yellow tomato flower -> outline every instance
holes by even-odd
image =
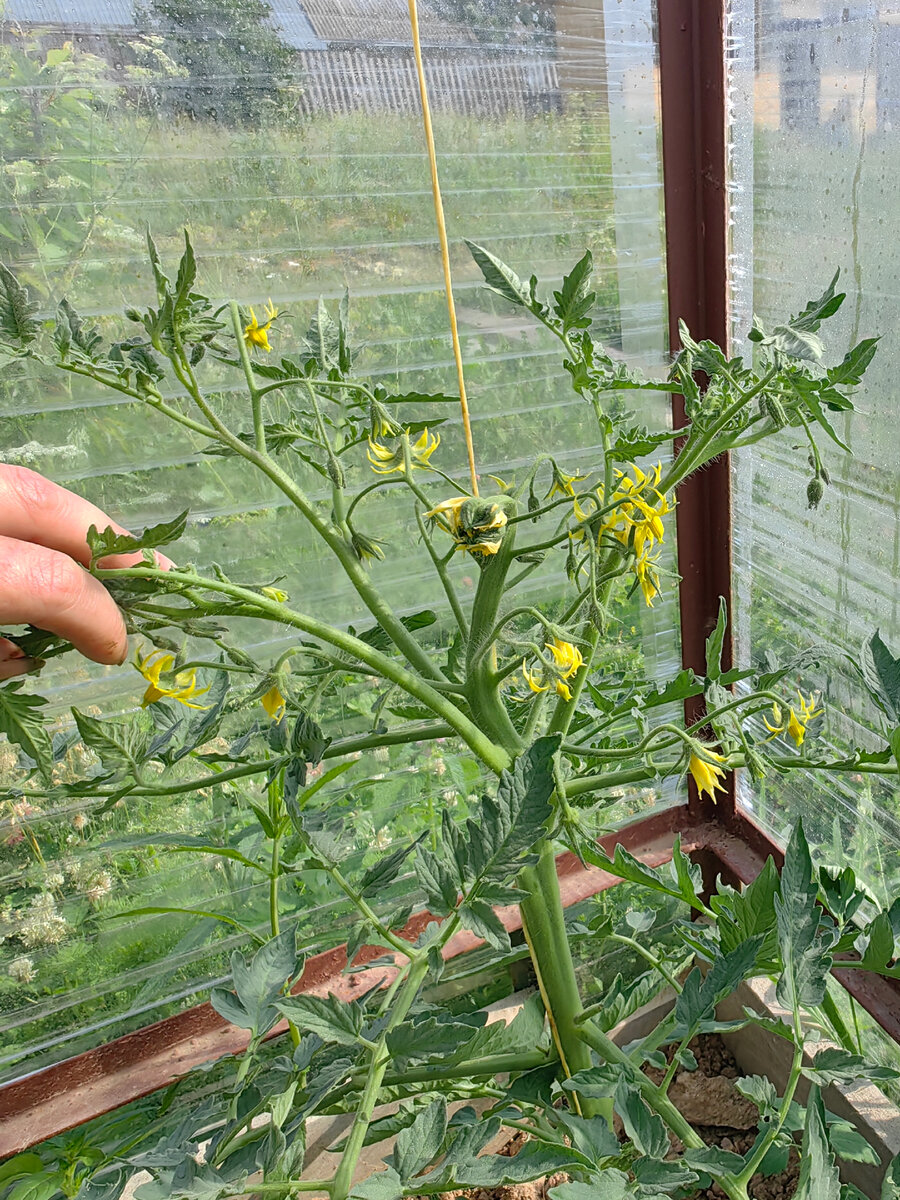
[[[169,672],[175,661],[174,655],[158,650],[154,650],[144,657],[137,650],[134,666],[149,684],[142,699],[142,709],[163,698],[173,699],[188,708],[201,710],[209,706],[191,702],[193,698],[203,695],[209,691],[209,687],[198,689],[195,670],[178,673],[175,677],[172,686],[163,683],[161,676]]]
[[[402,443],[393,450],[370,437],[368,441],[367,457],[375,473],[387,474],[405,471],[405,460],[404,447]],[[430,467],[429,459],[440,444],[440,434],[430,435],[426,427],[417,440],[410,443],[410,464],[413,469],[424,469]]]
[[[529,671],[526,660],[523,660],[522,670],[524,678],[531,691],[535,693],[540,693],[548,690],[549,685],[543,684],[541,673]]]
[[[774,701],[772,708],[772,719],[775,724],[770,724],[767,718],[763,717],[763,722],[765,726],[773,735],[777,735],[783,732],[784,727],[781,707]]]
[[[264,709],[271,719],[277,723],[283,718],[286,710],[286,702],[276,683],[259,699]]]
[[[652,608],[654,598],[660,591],[658,572],[653,568],[659,556],[652,556],[653,547],[663,542],[665,533],[662,517],[671,512],[673,507],[668,498],[658,490],[662,469],[660,463],[648,473],[633,465],[629,468],[634,478],[622,471],[616,471],[617,483],[609,502],[614,506],[609,512],[600,529],[600,538],[605,535],[614,539],[627,551],[634,552],[634,561],[632,566],[647,605]]]
[[[557,638],[545,644],[553,657],[555,669],[560,673],[554,680],[554,686],[558,695],[568,702],[572,698],[570,689],[564,681],[573,677],[582,665],[584,660],[578,648],[569,642]],[[537,693],[548,691],[550,684],[543,681],[543,670],[528,671],[527,660],[523,660],[523,676],[531,691]]]
[[[781,708],[777,703],[773,703],[772,713],[773,725],[764,717],[763,722],[771,736],[768,740],[785,733],[791,737],[798,749],[802,746],[810,722],[823,713],[825,709],[816,709],[815,706],[818,701],[818,693],[810,693],[808,701],[798,689],[800,716],[793,707],[789,708],[787,722],[784,721]]]
[[[805,738],[806,726],[797,717],[793,708],[791,708],[789,719],[787,726],[787,732],[794,741],[798,749],[802,744]]]
[[[715,802],[717,790],[726,791],[722,782],[725,776],[725,771],[713,763],[708,762],[692,751],[689,762],[689,771],[701,796],[705,791]],[[721,762],[725,761],[723,756],[708,748],[704,748],[704,752],[708,757]]]
[[[441,518],[444,526],[457,541],[457,549],[471,553],[495,555],[499,549],[508,519],[505,510],[497,503],[489,498],[480,499],[458,496],[442,502],[425,514],[425,518]]]
[[[575,675],[584,662],[583,657],[577,647],[570,642],[556,638],[551,642],[545,643],[546,647],[550,651],[563,679],[568,679]]]
[[[446,519],[451,533],[455,533],[458,526],[460,510],[469,498],[464,496],[456,496],[442,502],[424,514],[426,519],[431,519],[439,517]]]
[[[272,351],[268,339],[268,332],[279,311],[269,298],[264,310],[264,314],[268,320],[260,326],[252,306],[249,310],[251,320],[244,328],[244,339],[249,348],[258,347],[268,352]]]
[[[351,533],[351,546],[358,560],[364,564],[370,561],[384,561],[385,555],[381,547],[382,539],[360,533],[354,530]]]
[[[273,587],[263,587],[261,590],[262,595],[278,603],[285,603],[288,599],[288,593],[280,589]]]
[[[823,714],[825,709],[816,709],[815,706],[818,702],[819,698],[819,692],[811,692],[808,700],[804,699],[802,692],[798,691],[799,703],[803,722],[807,725],[815,718]]]
[[[574,497],[575,493],[573,485],[577,482],[584,480],[587,476],[576,473],[568,476],[558,468],[557,464],[552,462],[552,480],[551,487],[544,497],[547,501],[555,495]]]

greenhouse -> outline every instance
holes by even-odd
[[[820,0],[0,0],[0,1200],[386,1200],[440,1196],[464,1200],[900,1200],[900,397],[900,261],[892,206],[900,192],[900,2]]]

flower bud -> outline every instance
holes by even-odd
[[[578,569],[577,558],[574,551],[574,541],[570,533],[567,556],[565,563],[565,572],[570,582],[574,581],[577,575]]]
[[[780,429],[785,427],[788,423],[787,415],[781,402],[774,396],[765,393],[762,398],[762,404],[766,413],[775,426]]]
[[[339,462],[333,455],[329,455],[326,461],[326,467],[330,478],[333,484],[339,488],[343,488],[345,483],[343,471]]]
[[[759,782],[764,780],[766,772],[766,761],[757,751],[750,747],[746,747],[744,753],[745,765],[754,781]]]
[[[538,498],[535,494],[532,486],[530,488],[527,503],[527,511],[530,513],[535,513],[540,507],[540,502]]]
[[[808,506],[811,510],[817,508],[824,494],[824,485],[819,476],[814,476],[809,482],[807,486],[807,494]]]

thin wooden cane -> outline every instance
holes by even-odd
[[[431,115],[421,49],[417,5],[416,0],[408,0],[409,15],[422,109],[424,128],[430,167],[435,214],[438,231],[450,328],[458,382],[462,420],[465,436],[472,490],[475,496],[479,495],[472,432],[465,384],[463,363],[453,294],[448,241],[439,180]]]

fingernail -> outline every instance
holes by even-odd
[[[23,658],[25,653],[13,642],[5,638],[0,638],[0,663]]]

